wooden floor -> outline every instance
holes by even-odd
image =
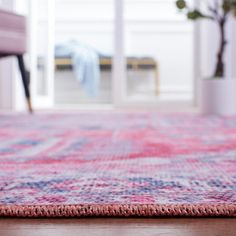
[[[110,219],[105,218],[101,219],[27,219],[0,219],[0,236],[236,236],[236,219],[160,219]]]

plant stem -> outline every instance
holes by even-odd
[[[224,61],[224,56],[226,44],[227,44],[225,30],[226,17],[224,17],[219,21],[220,37],[220,45],[219,50],[217,54],[217,62],[214,74],[214,77],[224,77],[225,70]]]

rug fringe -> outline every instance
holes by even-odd
[[[236,205],[184,205],[147,205],[143,204],[131,205],[111,205],[107,204],[101,205],[94,205],[87,204],[83,205],[36,205],[22,206],[16,205],[12,206],[6,205],[0,205],[0,216],[3,217],[31,217],[29,218],[38,217],[105,217],[177,217],[175,216],[184,217],[236,217]]]

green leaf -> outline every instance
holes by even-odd
[[[185,0],[177,0],[176,2],[176,6],[180,9],[182,10],[183,9],[187,7],[187,4]]]
[[[200,18],[208,18],[202,14],[199,10],[196,9],[192,11],[189,11],[187,15],[188,19],[192,20],[196,20]]]

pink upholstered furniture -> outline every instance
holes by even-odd
[[[26,72],[23,56],[26,51],[26,22],[25,17],[9,12],[0,9],[0,57],[12,56],[16,56],[18,61],[19,67],[21,73],[24,90],[28,106],[29,111],[32,112],[32,108],[31,104],[29,86],[29,73]]]

